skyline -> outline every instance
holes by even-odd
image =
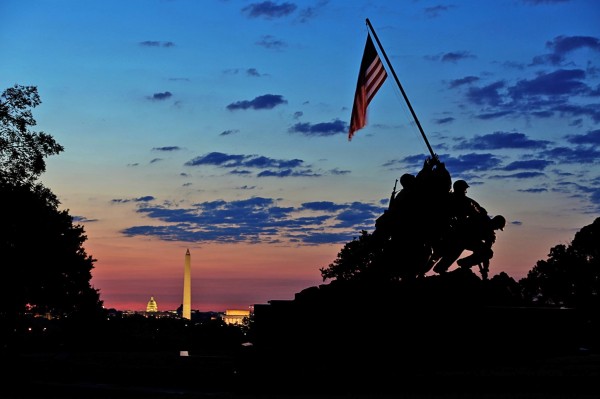
[[[489,276],[503,271],[518,281],[557,244],[568,244],[576,232],[600,215],[600,5],[594,1],[532,0],[376,3],[372,1],[154,1],[102,2],[7,0],[0,3],[0,49],[4,55],[0,75],[3,90],[16,84],[37,86],[43,104],[33,110],[37,130],[51,134],[66,151],[49,159],[41,181],[57,195],[62,205],[86,231],[85,251],[96,259],[92,280],[107,308],[143,310],[152,295],[161,309],[176,309],[182,302],[185,250],[192,254],[192,309],[206,311],[241,309],[273,299],[290,299],[302,289],[323,283],[319,269],[333,262],[344,245],[365,230],[373,232],[375,220],[385,210],[394,182],[404,173],[417,173],[429,152],[388,69],[388,77],[367,108],[367,124],[348,141],[348,127],[369,18],[433,148],[454,178],[469,182],[468,194],[493,215],[502,214],[509,223],[497,235]]]

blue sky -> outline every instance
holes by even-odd
[[[454,178],[469,181],[469,194],[491,213],[504,215],[509,223],[494,246],[491,275],[504,271],[518,280],[557,244],[567,244],[581,227],[591,223],[600,213],[600,4],[595,1],[510,0],[488,1],[282,1],[174,0],[80,1],[4,0],[0,5],[0,83],[4,89],[16,84],[37,86],[43,104],[34,110],[36,129],[53,135],[66,151],[49,159],[43,179],[89,235],[85,248],[97,260],[92,281],[109,307],[142,308],[153,294],[161,308],[175,308],[180,302],[185,249],[190,248],[195,275],[193,308],[219,310],[292,297],[303,288],[322,283],[318,269],[332,263],[341,247],[364,229],[372,232],[375,220],[384,210],[395,180],[405,172],[417,173],[429,152],[391,75],[369,105],[367,126],[347,141],[348,125],[369,18],[433,148]]]

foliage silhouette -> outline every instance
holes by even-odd
[[[98,290],[90,286],[91,272],[95,259],[86,253],[83,244],[87,239],[83,226],[74,224],[68,210],[59,210],[60,201],[49,189],[36,180],[45,170],[45,157],[59,153],[64,149],[49,134],[30,132],[28,127],[37,125],[30,109],[41,103],[35,86],[15,86],[3,92],[0,104],[0,219],[0,263],[3,267],[3,277],[0,281],[0,316],[6,337],[20,332],[14,327],[20,325],[20,319],[36,315],[73,320],[98,320],[104,313]]]
[[[554,246],[550,251],[547,260],[539,260],[525,278],[520,281],[525,296],[530,302],[546,305],[553,305],[579,308],[593,306],[599,309],[600,299],[600,218],[596,218],[592,224],[585,226],[575,234],[574,238],[568,246],[562,244]]]
[[[41,102],[36,86],[26,86],[16,85],[5,90],[0,97],[0,179],[15,183],[34,182],[46,169],[45,158],[51,155],[59,154],[65,149],[54,140],[52,136],[43,132],[32,131],[28,128],[37,125],[30,109],[39,106]]]
[[[85,252],[83,244],[87,238],[81,225],[73,225],[73,220],[66,210],[58,210],[59,201],[51,191],[41,185],[23,184],[14,184],[4,182],[0,184],[0,211],[4,223],[0,229],[0,256],[5,267],[0,289],[0,311],[21,314],[26,311],[38,314],[50,314],[58,317],[78,314],[95,313],[101,305],[98,292],[90,286],[91,274],[95,260]]]
[[[338,254],[336,259],[326,268],[319,268],[324,282],[328,279],[346,281],[360,280],[366,278],[372,269],[377,268],[377,263],[381,255],[381,248],[377,245],[378,241],[375,240],[372,235],[365,230],[362,230],[359,237],[355,237],[352,241],[345,244]]]

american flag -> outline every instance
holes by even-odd
[[[387,77],[383,64],[377,52],[370,36],[368,34],[359,74],[352,112],[348,138],[349,142],[356,131],[362,128],[366,125],[366,115],[367,107]]]

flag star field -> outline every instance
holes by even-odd
[[[37,87],[43,103],[32,111],[37,124],[33,129],[52,135],[66,150],[49,158],[41,181],[52,190],[88,236],[84,248],[96,260],[91,281],[107,308],[143,310],[152,295],[161,310],[175,309],[181,304],[185,250],[191,252],[192,308],[203,312],[242,308],[272,300],[291,299],[303,289],[324,283],[319,270],[333,262],[345,243],[360,235],[361,230],[374,231],[375,221],[387,207],[394,181],[405,173],[418,173],[429,151],[385,60],[387,77],[366,109],[366,124],[348,140],[356,87],[368,32],[365,20],[369,19],[433,149],[455,179],[465,179],[470,186],[467,193],[493,215],[505,215],[508,226],[497,234],[489,276],[504,272],[518,281],[557,244],[568,244],[576,232],[600,215],[600,3],[594,0],[403,1],[101,0],[3,0],[0,4],[0,80],[2,91],[17,84]]]

